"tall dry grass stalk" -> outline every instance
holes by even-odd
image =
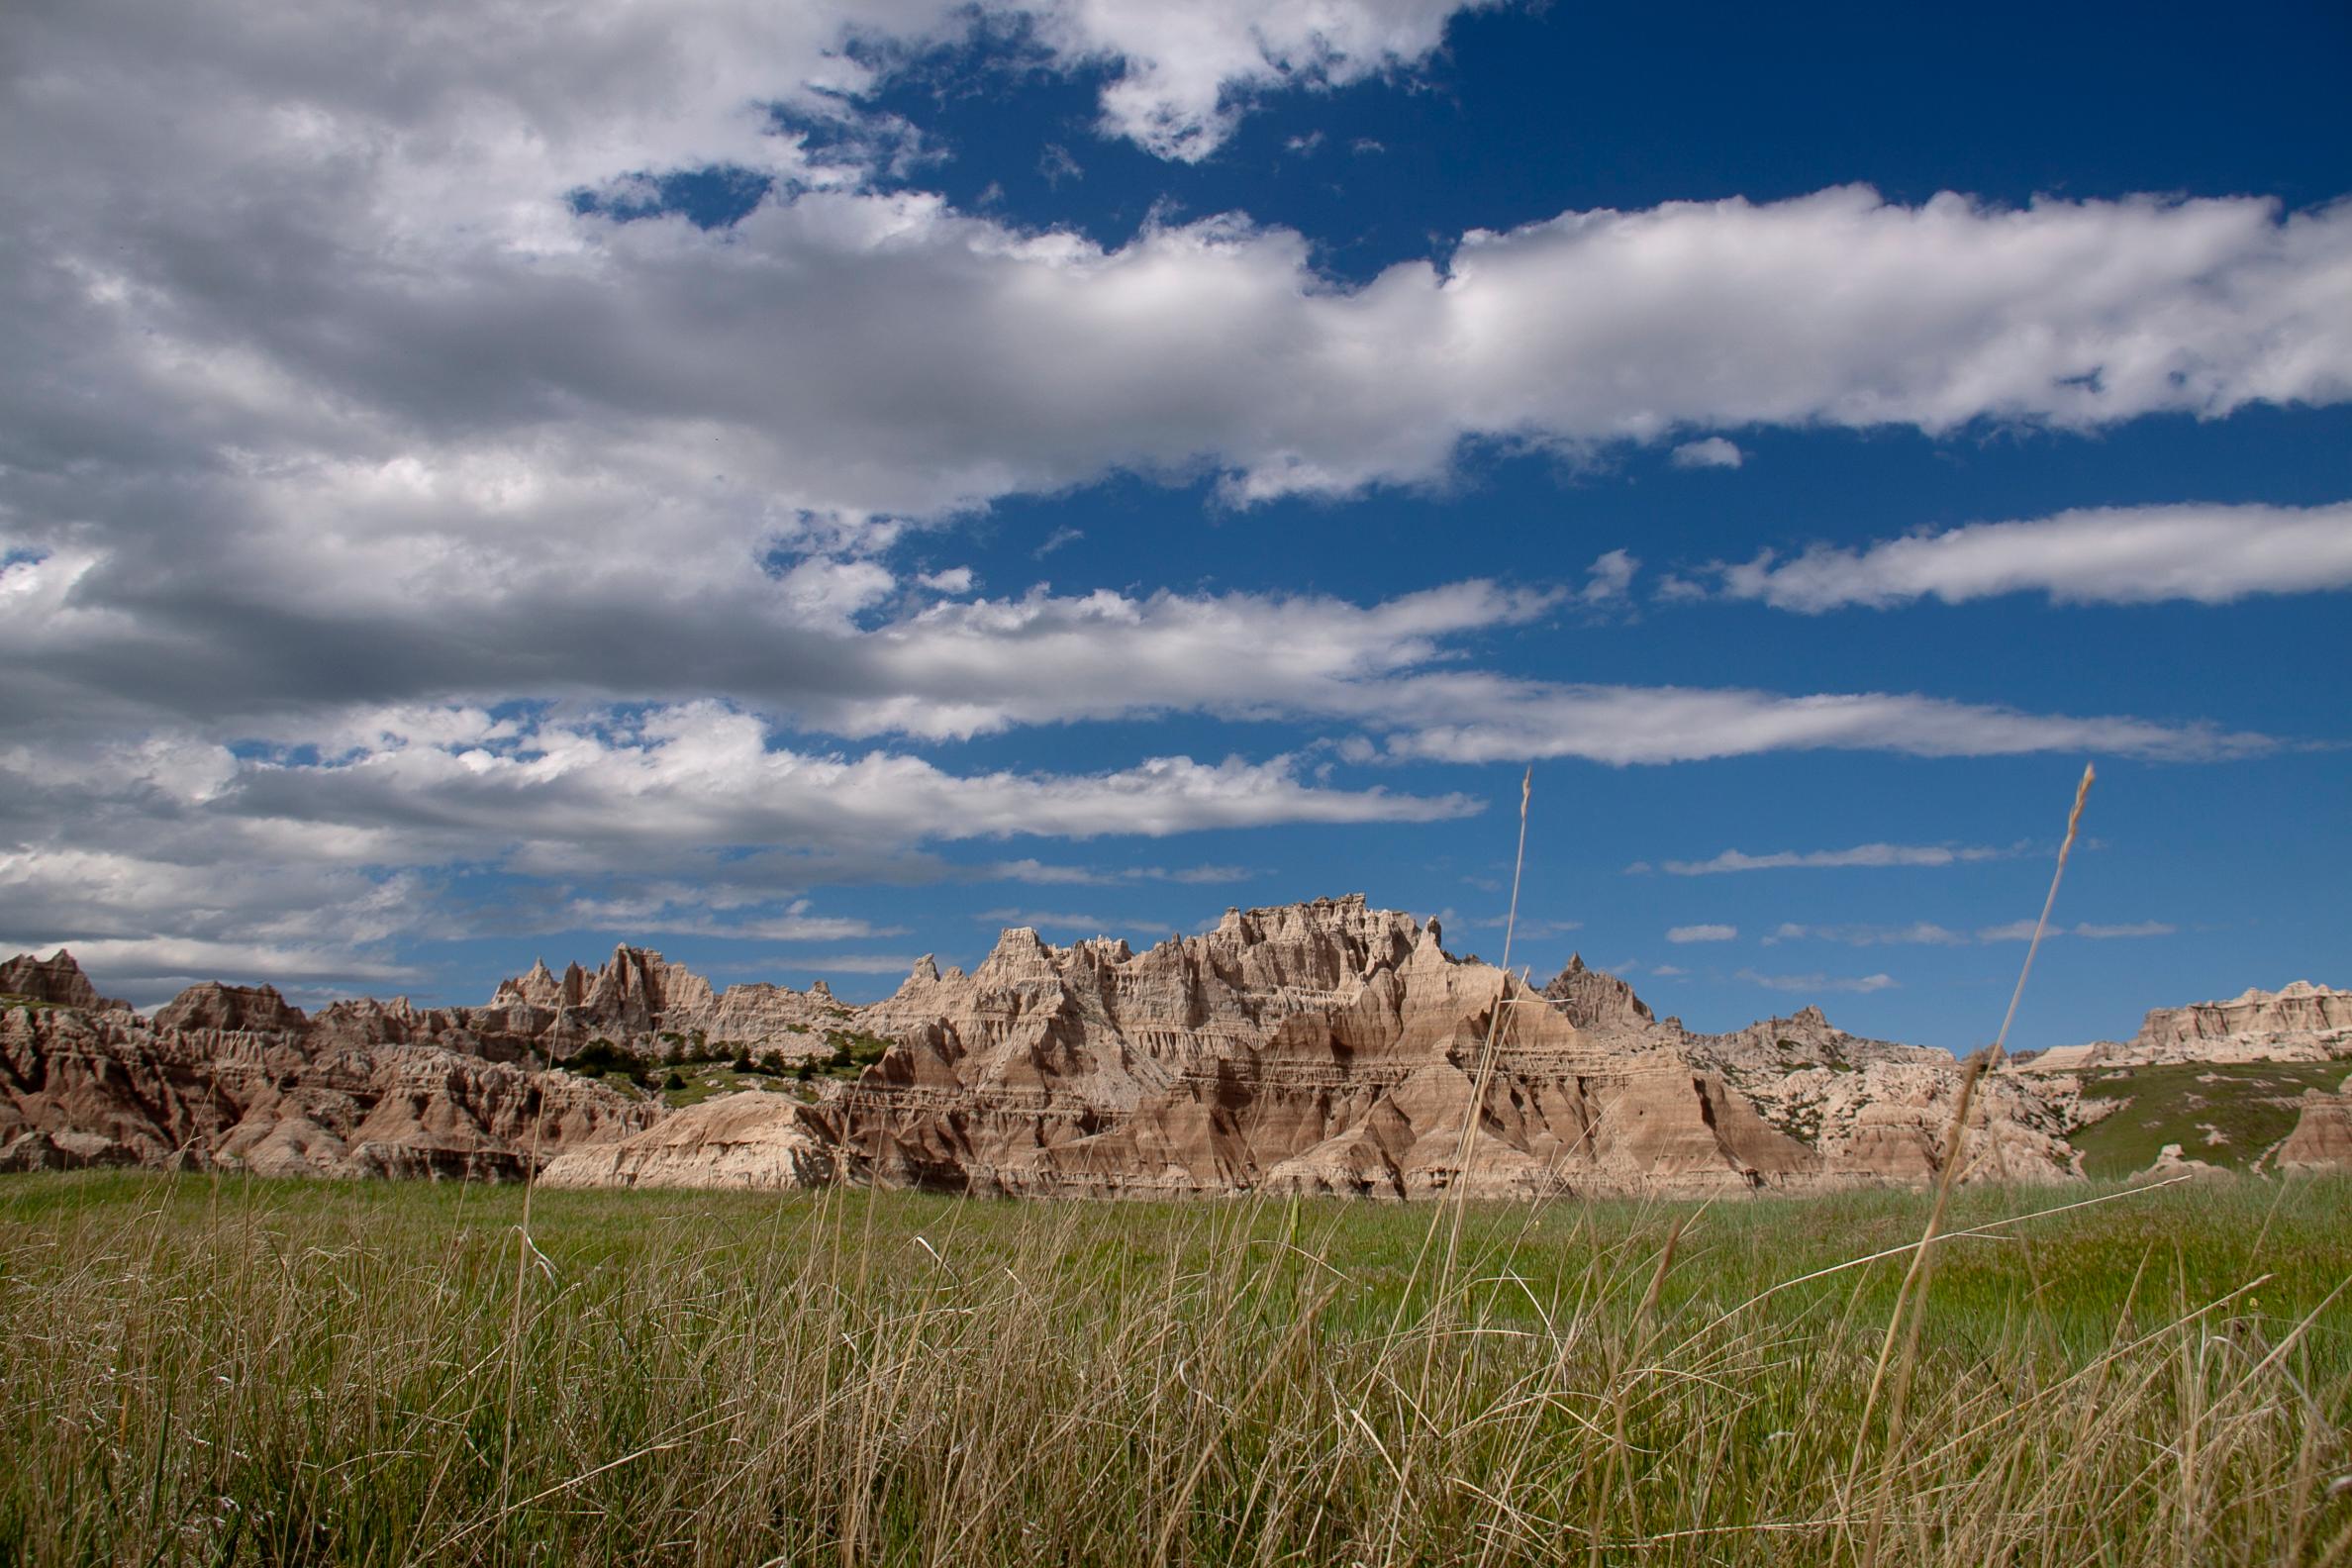
[[[1992,1048],[1972,1059],[1960,1081],[1926,1225],[1908,1265],[1878,1355],[1856,1435],[1853,1462],[1847,1474],[1850,1497],[1899,1332],[1903,1337],[1903,1354],[1897,1362],[1889,1401],[1881,1463],[1860,1558],[1864,1568],[1877,1568],[1904,1439],[1908,1398],[1924,1321],[1935,1246],[1959,1172],[1970,1109],[1981,1078],[2002,1059],[2036,953],[2045,933],[2095,775],[2094,765],[2086,764],[2075,794],[2049,886],[2000,1029]],[[1998,1133],[1987,1128],[1996,1159],[2001,1159]]]
[[[1337,1201],[1118,1206],[981,1204],[896,1193],[865,1196],[539,1192],[531,1224],[555,1275],[529,1270],[511,1448],[503,1453],[518,1193],[447,1190],[248,1184],[216,1211],[192,1181],[23,1179],[0,1197],[0,1562],[1096,1564],[1756,1564],[1825,1559],[1864,1536],[1870,1503],[1842,1474],[1924,1193],[1721,1204],[1470,1205],[1453,1287],[1425,1277],[1392,1323],[1427,1216]],[[2013,1198],[1972,1189],[1952,1197],[1932,1333],[1918,1344],[1881,1552],[1909,1563],[2319,1563],[2352,1521],[2343,1421],[2352,1404],[2352,1313],[2342,1295],[2352,1185],[2218,1191],[2188,1184],[2010,1211]],[[2072,1268],[2054,1336],[2018,1317],[2020,1228]]]

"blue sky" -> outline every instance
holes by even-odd
[[[1545,975],[1578,949],[1701,1029],[1817,1002],[1855,1030],[1966,1049],[1997,1028],[2082,765],[2101,776],[2015,1044],[2124,1034],[2145,1009],[2304,978],[2347,984],[2352,625],[2352,24],[2340,7],[1620,10],[1398,1],[1128,5],[1125,0],[583,9],[553,32],[518,1],[398,10],[207,1],[163,22],[106,3],[12,11],[0,127],[0,944],[77,950],[104,987],[151,1003],[191,978],[268,979],[307,1002],[356,990],[474,1002],[503,974],[643,940],[716,975],[885,993],[920,952],[974,963],[1004,923],[1148,941],[1242,906],[1351,891],[1447,922],[1449,946],[1500,958],[1519,773],[1535,767],[1518,964]]]

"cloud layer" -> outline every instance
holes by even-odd
[[[2352,207],[2289,213],[2261,199],[1896,203],[1852,185],[1777,202],[1674,202],[1450,235],[1361,283],[1323,271],[1311,236],[1246,214],[1157,215],[1131,233],[1092,236],[964,210],[919,187],[935,146],[869,96],[906,67],[978,49],[997,63],[1100,79],[1099,128],[1171,159],[1212,156],[1261,97],[1410,71],[1441,46],[1457,0],[1061,0],[571,7],[557,25],[520,0],[35,4],[0,27],[0,654],[13,678],[0,729],[0,939],[72,942],[140,985],[219,970],[300,984],[400,979],[400,944],[468,900],[484,868],[531,890],[501,917],[818,943],[889,934],[802,898],[826,878],[935,879],[940,842],[1444,820],[1477,805],[1449,788],[1383,786],[1380,766],[1570,757],[1630,766],[1829,747],[1944,757],[2065,750],[2168,759],[2258,754],[2272,736],[2120,715],[2038,713],[1910,691],[1715,689],[1500,673],[1482,640],[1558,616],[1622,614],[1641,562],[1613,549],[1568,591],[1466,580],[1374,600],[1223,590],[995,593],[940,540],[1005,498],[1062,493],[1118,473],[1213,485],[1226,507],[1448,482],[1469,452],[1655,446],[1687,466],[1737,467],[1740,432],[1773,427],[2099,430],[2143,415],[2352,398]],[[2057,597],[2231,595],[2342,580],[2343,511],[2071,515],[1728,569],[1722,589],[1799,609],[2035,588]],[[1289,729],[1220,760],[1152,744],[1062,770],[962,765],[930,749],[1038,727],[1175,716]],[[709,229],[678,210],[681,178],[712,179],[740,199]],[[1004,876],[1051,885],[1073,868],[1013,858]]]
[[[2008,848],[1978,845],[1905,844],[1874,842],[1838,849],[1800,851],[1785,850],[1753,855],[1732,847],[1703,861],[1664,860],[1662,869],[1675,876],[1693,876],[1788,868],[1906,867],[1936,867],[2003,858],[2019,852],[2020,845]]]
[[[1809,615],[1851,606],[1887,607],[1931,597],[1950,604],[2015,592],[2040,591],[2059,603],[2140,604],[2176,600],[2217,605],[2256,595],[2314,592],[2352,587],[2352,502],[2301,509],[2260,506],[2183,506],[2080,510],[2041,520],[1980,524],[1883,541],[1858,550],[1815,546],[1783,561],[1768,553],[1721,571],[1723,594]]]

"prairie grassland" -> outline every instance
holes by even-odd
[[[10,1178],[0,1191],[0,1562],[1300,1563],[2327,1563],[2352,1551],[2352,1182],[1960,1194],[1938,1248],[1915,1356],[1905,1357],[1888,1322],[1928,1199],[1897,1192],[1736,1203],[1470,1206],[1452,1278],[1436,1279],[1448,1211],[1337,1203],[1009,1204],[899,1194],[535,1193],[526,1246],[520,1190],[109,1175]]]

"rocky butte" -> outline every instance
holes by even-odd
[[[1724,1034],[1699,1034],[1653,1015],[1625,983],[1575,960],[1541,988],[1444,948],[1439,927],[1348,897],[1228,914],[1215,931],[1136,951],[1115,939],[1056,946],[1016,928],[970,975],[924,959],[890,998],[853,1010],[818,987],[713,986],[650,950],[622,946],[595,972],[536,965],[477,1008],[418,1009],[405,1000],[340,1002],[307,1017],[267,987],[194,986],[147,1020],[99,997],[67,954],[10,961],[0,1038],[0,1169],[132,1162],[292,1174],[539,1177],[549,1184],[790,1187],[860,1181],[998,1195],[1172,1196],[1259,1191],[1412,1199],[1460,1190],[1486,1197],[1794,1192],[1935,1180],[1962,1071],[1948,1053],[1846,1034],[1813,1008]],[[2077,1178],[2074,1078],[2003,1069],[1980,1087],[1959,1179],[2039,1182]],[[651,1095],[555,1069],[567,1061],[824,1057],[843,1036],[874,1037],[880,1058],[850,1082],[731,1094],[673,1111]],[[2328,1054],[2345,1054],[2335,992],[2290,987],[2267,1013],[2216,1003],[2229,1035],[2310,1022]],[[2316,1097],[2279,1163],[2352,1163],[2352,1122]],[[2217,1039],[2201,1023],[2168,1028],[2165,1039]]]
[[[2039,1054],[2028,1065],[2040,1072],[2072,1072],[2104,1067],[2164,1065],[2189,1062],[2324,1061],[2352,1054],[2352,993],[2298,980],[2273,993],[2251,988],[2232,1000],[2150,1010],[2133,1039],[2056,1048]]]
[[[1849,1036],[1812,1010],[1728,1035],[1700,1035],[1655,1019],[1622,983],[1574,962],[1540,992],[1492,966],[1447,954],[1437,927],[1349,898],[1228,914],[1216,931],[1134,952],[1122,940],[1051,946],[1027,928],[1010,931],[970,976],[923,961],[894,995],[857,1013],[858,1028],[898,1042],[850,1091],[817,1105],[735,1097],[686,1109],[628,1138],[566,1152],[544,1174],[554,1184],[786,1185],[851,1179],[1017,1195],[1163,1196],[1260,1191],[1415,1198],[1464,1187],[1480,1196],[1788,1191],[1933,1178],[1960,1074],[1949,1054]],[[2026,1084],[2005,1078],[1989,1086],[1967,1177],[2053,1181],[2074,1174],[2061,1113]]]

